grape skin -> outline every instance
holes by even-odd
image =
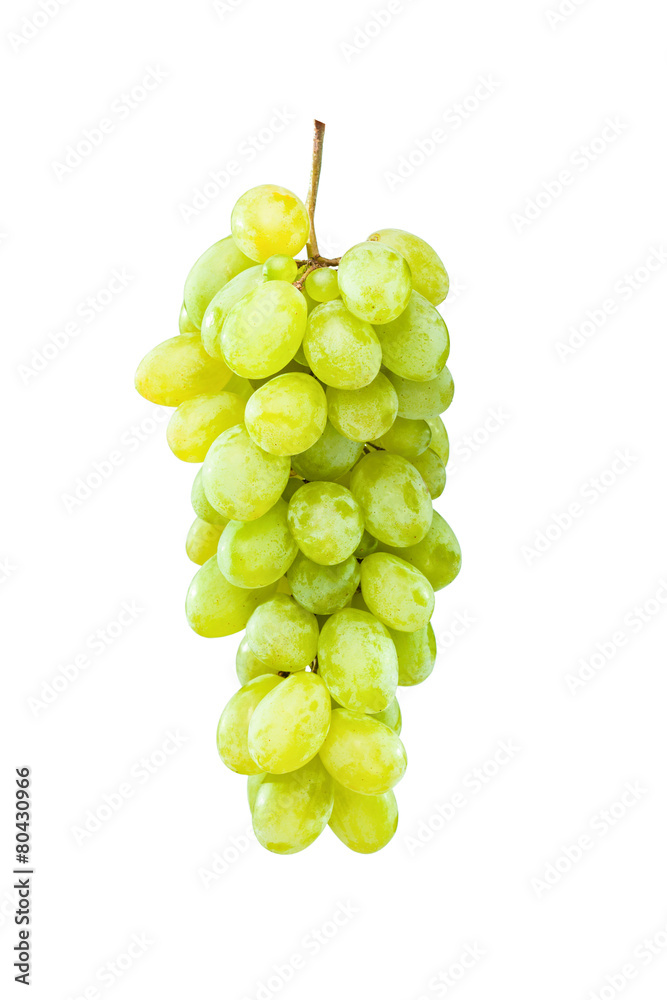
[[[446,472],[445,465],[435,451],[428,449],[416,458],[412,459],[411,463],[417,470],[421,476],[427,488],[432,499],[436,499],[443,493],[446,483]]]
[[[339,299],[337,300],[318,305],[309,315],[303,341],[303,351],[309,365],[315,375],[327,385],[338,389],[355,390],[370,384],[379,372],[382,359],[382,349],[377,335],[372,325],[353,315]]]
[[[196,517],[190,528],[186,540],[186,552],[191,561],[201,566],[205,562],[216,554],[219,539],[223,529],[222,525],[212,525]]]
[[[419,473],[409,461],[398,455],[377,451],[365,456],[354,469],[351,478],[351,489],[363,512],[367,528],[376,539],[391,545],[405,546],[419,542],[426,534],[431,524],[433,513],[430,497],[425,484]]]
[[[386,846],[395,834],[398,823],[398,810],[394,793],[390,790],[381,795],[373,795],[359,794],[334,781],[334,802],[329,825],[336,836],[349,848],[358,853],[367,854],[374,853]]]
[[[317,674],[305,670],[293,674],[267,695],[259,704],[252,715],[248,731],[248,748],[251,756],[261,770],[274,774],[285,774],[296,770],[314,758],[320,749],[328,733],[331,719],[331,701],[326,686]]]
[[[347,607],[332,615],[327,621],[320,634],[318,648],[319,673],[333,697],[344,708],[374,715],[387,709],[394,699],[398,682],[398,660],[395,647],[388,631],[372,614]]]
[[[338,432],[331,422],[327,421],[323,433],[316,443],[303,452],[293,457],[292,466],[298,474],[308,480],[321,480],[334,481],[353,468],[361,456],[363,449],[363,442],[354,442]]]
[[[256,265],[243,271],[228,282],[219,290],[208,305],[202,321],[201,330],[201,338],[203,346],[211,356],[222,359],[222,350],[220,342],[220,337],[225,320],[232,308],[248,294],[264,282],[261,265]]]
[[[186,617],[191,628],[199,635],[209,638],[218,638],[242,631],[256,608],[275,592],[275,584],[268,587],[254,590],[241,589],[233,586],[220,573],[217,562],[217,557],[213,556],[202,565],[191,582],[186,598]]]
[[[332,711],[329,732],[320,750],[320,757],[325,767],[336,781],[346,788],[364,795],[383,795],[400,781],[406,771],[407,757],[402,742],[395,732],[371,716],[340,708]]]
[[[177,458],[187,462],[203,462],[212,443],[223,431],[244,421],[245,403],[241,397],[226,391],[213,394],[203,394],[181,403],[170,419],[167,430],[167,440],[170,448]]]
[[[235,374],[251,379],[266,377],[277,373],[293,358],[303,339],[306,327],[307,309],[303,296],[295,286],[283,281],[270,281],[259,285],[233,306],[225,319],[220,338],[221,350],[226,363]]]
[[[432,524],[425,537],[417,544],[404,548],[399,548],[381,544],[383,550],[398,556],[418,569],[428,580],[435,592],[442,589],[454,580],[460,571],[462,555],[459,543],[451,527],[438,512],[434,511]]]
[[[284,671],[301,671],[316,657],[319,631],[318,623],[314,615],[302,607],[290,597],[280,594],[265,599],[253,613],[247,624],[246,633],[248,644],[255,655],[269,666]]]
[[[304,247],[309,236],[310,228],[308,214],[304,204],[294,193],[283,187],[266,184],[252,188],[239,198],[232,211],[231,224],[233,238],[240,250],[254,261],[261,263],[278,254],[292,257]]]
[[[397,415],[399,409],[398,398],[395,390],[388,378],[380,371],[371,383],[354,391],[328,387],[326,392],[329,420],[340,434],[356,442],[365,442],[380,437],[390,429]]]
[[[413,632],[423,628],[428,624],[434,608],[434,592],[427,578],[415,567],[403,559],[385,552],[377,552],[363,560],[361,567],[361,585],[363,597],[370,611],[387,626],[398,631]]]
[[[337,484],[325,482],[312,482],[303,486],[290,501],[288,515],[289,528],[300,550],[312,561],[325,566],[330,566],[341,563],[354,553],[361,540],[364,529],[364,522],[360,507],[350,491]]]
[[[184,303],[188,316],[195,327],[200,328],[207,307],[217,292],[241,271],[253,266],[255,262],[239,250],[232,236],[228,236],[207,249],[198,259],[191,269],[186,280],[184,294]]]
[[[308,847],[326,828],[334,806],[334,782],[317,757],[300,768],[283,775],[265,774],[253,787],[251,797],[249,780],[249,793],[254,831],[261,845],[274,853],[285,855],[293,854]]]
[[[254,775],[263,771],[249,753],[249,727],[254,713],[261,702],[272,690],[282,683],[282,678],[274,674],[265,674],[254,678],[239,690],[228,703],[223,711],[218,724],[217,737],[218,754],[229,769],[241,774]]]
[[[278,375],[257,389],[248,402],[245,415],[245,423],[251,438],[264,450],[274,455],[291,456],[304,451],[313,446],[322,435],[327,421],[327,405],[325,393],[318,381],[310,375],[296,372]]]
[[[158,345],[145,356],[138,367],[135,378],[135,386],[140,395],[152,402],[160,405],[176,407],[185,401],[202,394],[216,392],[223,389],[229,381],[232,373],[224,361],[212,359],[203,348],[199,334],[181,334]]]
[[[254,589],[278,582],[294,560],[298,549],[289,529],[287,516],[288,506],[280,497],[275,505],[261,517],[252,521],[230,521],[222,533],[217,550],[218,565],[221,572],[231,584],[246,589]]]
[[[448,331],[445,322],[435,308],[418,292],[413,291],[407,307],[397,319],[390,323],[375,326],[382,351],[382,361],[388,370],[406,379],[423,382],[436,378],[444,367],[449,355],[450,344]]]
[[[413,287],[433,305],[436,306],[443,302],[449,292],[449,278],[442,262],[431,246],[419,237],[403,230],[390,228],[377,231],[369,236],[369,241],[376,241],[391,247],[405,257],[411,272]]]
[[[230,519],[250,521],[260,517],[270,509],[280,497],[289,479],[290,469],[290,458],[271,455],[258,447],[251,439],[244,425],[235,425],[222,433],[212,444],[207,454],[203,467],[203,484],[207,499],[215,509]]]
[[[402,378],[388,371],[387,377],[396,391],[398,403],[398,416],[409,419],[427,419],[436,417],[447,409],[452,401],[454,393],[454,382],[446,365],[437,377],[425,382],[418,382]]]
[[[339,265],[338,279],[341,298],[350,311],[361,319],[373,324],[388,323],[398,318],[408,305],[412,289],[411,271],[404,257],[389,247],[376,242],[366,242],[356,245],[344,254]]]
[[[286,575],[296,600],[305,608],[317,615],[329,615],[342,608],[349,602],[360,583],[361,573],[359,564],[353,555],[342,563],[332,566],[322,566],[314,562],[299,552]]]

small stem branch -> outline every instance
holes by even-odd
[[[309,191],[306,204],[310,222],[310,236],[307,246],[309,258],[319,258],[319,253],[315,229],[314,217],[322,163],[323,142],[325,130],[325,124],[316,120],[314,135],[312,165]]]

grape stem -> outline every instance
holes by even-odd
[[[340,258],[327,258],[320,256],[315,227],[315,211],[321,171],[325,128],[325,124],[315,119],[312,162],[309,191],[306,202],[306,206],[310,223],[310,235],[307,247],[308,259],[295,262],[300,267],[305,267],[305,270],[294,283],[295,287],[302,291],[308,275],[319,268],[326,267],[337,267],[340,263]]]

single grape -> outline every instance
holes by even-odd
[[[217,392],[226,387],[232,373],[224,361],[214,359],[205,351],[198,334],[184,334],[170,339],[158,345],[145,356],[138,367],[135,378],[135,386],[140,395],[156,404],[175,407],[184,401],[205,393]]]
[[[372,717],[386,725],[398,735],[400,735],[402,727],[402,715],[398,701],[395,696],[387,708]],[[398,634],[406,636],[409,636],[415,633],[396,633],[388,630],[393,636]],[[400,664],[399,666],[399,679],[400,677]]]
[[[363,854],[375,853],[387,845],[394,835],[398,824],[398,811],[395,795],[391,790],[381,795],[368,795],[355,792],[335,782],[334,787],[334,804],[329,823],[330,828],[342,843],[355,852]]]
[[[443,369],[449,356],[450,342],[446,324],[436,309],[419,292],[413,291],[407,307],[399,317],[388,324],[376,325],[375,329],[382,348],[382,360],[387,369],[404,378],[422,382],[435,378]]]
[[[406,771],[407,759],[405,749],[399,737],[388,727],[371,716],[341,708],[332,711],[329,732],[320,750],[320,759],[333,778],[344,787],[365,795],[383,795],[400,781]]]
[[[214,555],[202,565],[191,582],[186,599],[186,617],[191,628],[199,635],[210,638],[218,638],[241,631],[246,625],[251,615],[259,605],[273,595],[276,589],[275,584],[265,588],[250,590],[234,587],[220,573],[217,563],[217,559]]]
[[[307,309],[303,296],[295,286],[283,281],[268,281],[250,292],[232,308],[225,319],[220,338],[222,353],[229,368],[240,376],[259,379],[279,372],[294,356],[302,341],[306,327]]]
[[[293,495],[304,485],[304,480],[295,476],[290,476],[287,484],[283,492],[282,497],[288,503]]]
[[[381,712],[394,701],[398,680],[398,658],[389,631],[372,614],[351,608],[346,608],[332,615],[327,621],[320,634],[318,649],[319,674],[334,698],[344,708],[370,714]]]
[[[213,525],[206,522],[197,517],[190,527],[186,540],[186,552],[191,561],[201,566],[210,558],[216,554],[219,539],[223,529],[222,525]]]
[[[321,565],[329,566],[341,563],[354,553],[361,540],[364,529],[364,523],[360,507],[351,492],[343,487],[329,482],[308,482],[296,493],[289,503],[288,520],[290,530],[299,548],[310,560]]]
[[[268,850],[281,855],[293,854],[304,849],[314,842],[326,827],[333,808],[333,780],[316,756],[301,768],[286,774],[266,775],[253,792],[252,818],[254,831],[260,843]]]
[[[194,326],[200,328],[207,307],[218,291],[240,272],[253,266],[255,262],[239,250],[233,239],[230,235],[210,247],[200,256],[191,269],[186,280],[184,294],[184,303],[189,317]]]
[[[416,458],[412,459],[411,463],[417,470],[422,477],[432,499],[436,499],[443,493],[446,483],[446,472],[445,465],[437,454],[432,449],[428,449]]]
[[[454,393],[454,383],[448,368],[444,367],[441,373],[435,378],[426,382],[418,382],[402,378],[388,371],[387,377],[396,391],[398,399],[398,415],[407,419],[427,419],[436,417],[447,409],[451,403]]]
[[[291,257],[283,254],[275,254],[267,259],[262,266],[262,274],[264,280],[283,280],[293,284],[297,276],[298,268],[297,262]]]
[[[398,402],[395,390],[386,376],[380,371],[370,384],[354,391],[333,388],[329,387],[326,392],[329,420],[339,432],[353,441],[362,442],[377,439],[387,432],[393,423],[398,411]]]
[[[258,774],[262,770],[250,755],[248,747],[248,731],[252,716],[265,696],[282,682],[282,678],[274,674],[264,674],[255,678],[242,687],[230,700],[223,711],[218,724],[217,733],[217,745],[219,754],[226,766],[237,773],[248,775]]]
[[[240,684],[244,686],[256,677],[269,674],[278,674],[277,670],[268,666],[256,657],[250,648],[246,638],[244,637],[239,645],[236,655],[236,671]]]
[[[287,503],[280,497],[274,506],[258,519],[246,522],[231,520],[223,531],[217,551],[219,569],[225,578],[235,586],[250,589],[267,586],[278,581],[285,573],[295,558],[298,549],[288,527]]]
[[[361,540],[354,554],[357,559],[362,559],[376,551],[379,545],[379,541],[366,530],[364,530]]]
[[[246,403],[255,390],[248,380],[232,373],[230,380],[225,387],[226,391],[234,393],[242,398]]]
[[[199,333],[199,330],[192,322],[189,317],[184,303],[183,302],[179,317],[179,334]]]
[[[295,599],[306,609],[318,615],[329,615],[342,608],[349,602],[360,582],[360,566],[352,555],[342,563],[332,566],[322,566],[312,561],[299,552],[286,575]]]
[[[261,769],[271,774],[283,774],[297,770],[315,757],[328,733],[331,717],[330,696],[324,683],[318,675],[308,670],[293,674],[282,683],[261,702],[250,721],[248,736],[248,748],[253,759]]]
[[[449,278],[442,262],[431,246],[420,238],[408,232],[397,229],[381,229],[369,236],[369,242],[378,242],[391,247],[405,257],[411,270],[413,287],[433,305],[438,306],[446,297],[449,290]]]
[[[222,351],[220,339],[224,322],[231,309],[248,294],[264,282],[261,265],[255,265],[242,272],[233,278],[218,291],[209,304],[202,320],[201,333],[202,342],[207,352],[213,357],[222,358]]]
[[[246,637],[249,645],[255,655],[269,666],[278,670],[291,671],[302,670],[315,659],[319,633],[318,623],[314,615],[298,605],[294,599],[281,594],[264,601],[251,616],[247,624]]]
[[[412,288],[410,269],[404,257],[389,247],[377,242],[366,242],[357,245],[345,253],[341,260],[338,272],[338,280],[341,298],[347,307],[353,314],[370,323],[388,323],[400,316],[408,304]]]
[[[413,686],[421,683],[429,677],[434,667],[436,659],[436,642],[433,629],[430,623],[425,628],[412,632],[403,632],[390,629],[390,633],[395,646],[398,658],[399,676],[398,682],[399,686]]]
[[[420,541],[426,534],[431,524],[433,514],[430,496],[422,477],[410,462],[400,456],[381,451],[375,451],[365,456],[354,469],[351,478],[351,490],[362,510],[367,530],[377,539],[388,544],[406,546]]]
[[[260,517],[272,507],[280,497],[289,479],[290,469],[290,458],[271,455],[259,448],[250,437],[244,425],[236,425],[223,432],[212,444],[207,454],[203,467],[203,483],[207,498],[216,509],[230,519],[250,521]]]
[[[198,518],[207,523],[224,528],[229,519],[225,517],[212,507],[205,495],[203,484],[203,469],[200,468],[194,480],[191,495],[191,501],[193,509]]]
[[[307,277],[305,283],[305,288],[310,297],[317,303],[325,303],[333,300],[339,297],[338,277],[337,272],[331,268],[320,268],[310,273]]]
[[[252,813],[259,789],[266,775],[264,772],[257,774],[248,776],[247,781],[247,797],[249,806]]]
[[[435,591],[442,589],[454,580],[461,568],[461,550],[457,538],[449,525],[438,512],[434,511],[432,524],[425,537],[417,544],[403,548],[394,547],[382,544],[380,548],[403,559],[418,569],[428,580]]]
[[[308,449],[293,457],[292,466],[297,474],[310,481],[320,480],[333,481],[353,468],[363,453],[363,443],[352,441],[338,432],[328,420],[320,438]]]
[[[398,631],[412,632],[426,627],[434,608],[434,595],[432,587],[428,580],[418,569],[399,557],[383,552],[377,552],[363,560],[361,567],[361,584],[363,597],[369,609],[383,624]]]
[[[167,440],[170,448],[177,458],[187,462],[203,462],[212,443],[222,432],[230,427],[243,422],[244,417],[245,403],[242,398],[228,391],[212,394],[203,394],[180,404],[170,419],[167,430]]]
[[[323,433],[327,420],[327,405],[325,393],[319,382],[309,374],[287,373],[273,378],[257,389],[248,403],[245,415],[245,421],[248,432],[257,445],[273,455],[290,456],[300,453],[313,446]]]
[[[302,249],[308,240],[310,229],[308,214],[303,202],[292,192],[280,186],[265,184],[250,189],[238,199],[232,212],[231,225],[234,240],[241,251],[254,261],[262,263],[277,254],[293,257]]]
[[[393,425],[384,435],[373,443],[388,452],[399,455],[407,459],[412,460],[425,452],[431,442],[432,432],[426,420],[407,420],[401,417],[396,417]]]
[[[449,440],[447,432],[443,422],[439,416],[434,418],[429,418],[427,422],[431,430],[431,440],[429,446],[440,458],[446,467],[449,457]]]
[[[304,354],[313,373],[325,384],[339,389],[354,390],[369,385],[379,372],[382,359],[382,351],[378,337],[371,324],[352,314],[340,300],[336,299],[318,306],[309,315],[303,341]]]

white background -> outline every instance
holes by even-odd
[[[258,0],[203,1],[70,0],[26,42],[13,38],[41,8],[31,0],[5,0],[2,11],[2,192],[0,263],[3,280],[1,609],[4,651],[0,728],[4,767],[0,864],[0,975],[12,979],[13,767],[33,767],[33,995],[41,1000],[92,997],[350,997],[549,1000],[665,996],[667,959],[664,635],[666,599],[664,322],[657,319],[665,287],[664,20],[652,0],[582,0],[558,21],[555,1],[402,2],[380,29],[372,18],[387,2],[286,5]],[[133,392],[133,369],[152,345],[176,334],[184,278],[195,257],[227,232],[236,197],[255,184],[272,181],[306,194],[313,116],[328,124],[318,215],[321,249],[338,253],[384,225],[418,232],[438,249],[452,275],[452,295],[442,308],[450,329],[456,397],[446,419],[453,447],[448,487],[436,504],[461,538],[465,569],[438,598],[434,622],[442,653],[429,683],[401,693],[409,770],[398,791],[402,819],[392,845],[373,857],[353,855],[328,831],[306,852],[282,859],[243,839],[248,822],[244,780],[224,770],[215,752],[216,718],[237,684],[232,660],[239,637],[205,642],[188,630],[181,607],[193,568],[183,552],[194,469],[176,461],[165,444],[163,415]],[[105,117],[113,126],[91,153],[66,172],[56,166]],[[124,783],[132,795],[84,841],[77,830]],[[232,160],[241,170],[185,221],[196,192]],[[115,451],[122,461],[69,511],[67,496]],[[118,104],[151,70],[162,80],[127,114]],[[89,663],[39,707],[63,669],[84,653]],[[573,690],[567,682],[601,643],[592,678]],[[131,276],[110,304],[104,291],[115,270]],[[568,356],[558,349],[586,320],[595,315]],[[187,739],[168,757],[159,750],[171,731]],[[285,985],[276,975],[297,955],[302,964]],[[506,763],[492,763],[501,740],[516,748]],[[81,312],[89,295],[102,307],[92,323]],[[126,958],[134,934],[148,942]],[[98,628],[112,641],[93,650]],[[414,166],[394,179],[401,156]],[[323,946],[309,935],[325,925]],[[456,965],[468,947],[469,969]]]

